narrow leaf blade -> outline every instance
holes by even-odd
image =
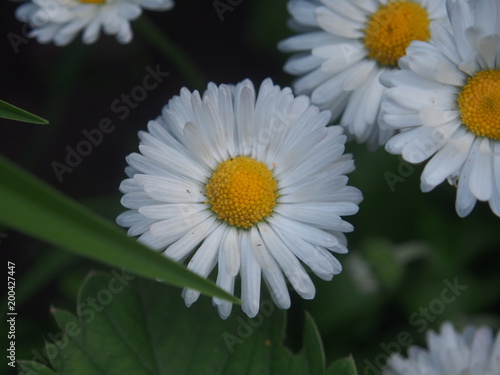
[[[175,262],[148,248],[126,235],[118,228],[78,203],[66,197],[48,185],[37,179],[0,156],[0,197],[0,222],[19,231],[75,253],[119,268],[124,268],[139,275],[164,281],[175,286],[192,288],[203,293],[239,303],[238,299],[219,288],[212,281],[204,279],[188,270],[182,265]]]
[[[20,108],[6,102],[0,99],[0,118],[4,118],[17,121],[29,123],[40,124],[48,124],[48,121],[40,117]]]

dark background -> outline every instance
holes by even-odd
[[[294,295],[289,317],[288,343],[294,351],[300,348],[300,335],[304,311],[309,311],[317,323],[324,342],[328,362],[352,352],[361,374],[373,374],[368,363],[383,362],[387,356],[384,347],[406,353],[406,344],[398,345],[398,335],[407,331],[414,343],[423,344],[425,337],[419,327],[438,329],[443,320],[451,320],[459,327],[471,322],[486,323],[499,328],[500,292],[499,220],[485,203],[478,203],[470,217],[461,220],[454,211],[456,189],[445,184],[426,194],[419,192],[419,179],[423,166],[410,166],[381,149],[370,153],[363,145],[349,144],[346,149],[354,154],[357,168],[350,176],[350,183],[363,191],[364,199],[356,216],[346,219],[355,225],[355,232],[348,235],[350,255],[338,255],[345,270],[330,283],[315,279],[318,291],[314,301],[302,301]],[[124,176],[125,156],[137,149],[137,134],[184,85],[193,90],[192,77],[188,77],[149,44],[132,23],[135,39],[128,45],[119,45],[113,37],[102,37],[92,46],[83,45],[79,39],[66,47],[40,44],[23,36],[23,25],[13,17],[18,3],[2,1],[0,98],[48,119],[50,125],[31,125],[1,119],[0,153],[59,190],[111,220],[122,211],[118,186]],[[144,12],[199,68],[207,82],[236,83],[248,77],[257,85],[268,76],[281,86],[290,85],[293,79],[281,70],[288,56],[276,50],[276,42],[293,33],[287,27],[286,1],[246,0],[220,17],[211,1],[178,0],[171,12]],[[74,311],[78,287],[89,271],[106,267],[36,241],[6,228],[0,228],[0,250],[3,258],[16,264],[17,296],[16,353],[17,359],[32,359],[32,349],[41,350],[49,332],[58,331],[50,312],[50,305]],[[70,172],[64,173],[60,182],[53,170],[53,162],[65,163],[69,147],[74,148],[85,138],[82,131],[96,129],[103,118],[110,118],[115,128]],[[141,84],[148,66],[155,67],[170,74],[121,121],[110,104]],[[441,311],[422,320],[422,308],[437,307],[447,280],[455,281],[468,287]],[[15,48],[11,42],[16,35],[25,40]],[[3,359],[0,368],[10,370]],[[1,337],[2,349],[7,338]],[[392,190],[387,178],[393,181]]]

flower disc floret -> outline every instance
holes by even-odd
[[[459,94],[458,101],[462,122],[474,133],[478,136],[485,137],[496,140],[500,140],[500,70],[488,69],[477,73],[472,77],[468,79],[467,83]]]
[[[364,31],[365,35],[364,44],[368,52],[368,57],[377,61],[382,65],[387,66],[397,66],[398,59],[405,55],[406,49],[413,40],[428,41],[431,35],[430,30],[430,20],[426,9],[416,2],[403,0],[396,0],[382,6],[369,18]]]
[[[216,169],[206,187],[206,194],[209,199],[208,203],[216,214],[218,218],[240,228],[248,228],[271,214],[278,198],[277,183],[268,167],[263,163],[249,157],[239,156],[222,162]]]

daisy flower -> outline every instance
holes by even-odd
[[[377,119],[384,87],[379,83],[379,76],[385,71],[397,69],[398,59],[405,54],[405,50],[412,40],[428,40],[432,37],[429,25],[432,20],[446,21],[446,11],[443,0],[309,0],[292,0],[287,4],[291,16],[290,27],[302,33],[279,42],[278,48],[285,52],[298,52],[285,63],[284,70],[293,75],[302,76],[295,81],[293,86],[296,93],[310,95],[313,104],[332,112],[332,121],[340,116],[340,124],[347,130],[347,134],[359,143],[366,142],[371,149],[384,144],[395,131],[386,129],[381,130],[377,123]]]
[[[121,204],[130,209],[117,218],[117,224],[129,228],[128,234],[176,261],[189,260],[187,268],[206,278],[218,263],[217,286],[233,294],[236,276],[240,273],[242,308],[252,318],[259,312],[261,276],[266,283],[277,306],[284,309],[291,305],[286,278],[301,297],[311,300],[315,294],[315,288],[304,265],[322,279],[329,280],[341,271],[341,264],[331,253],[347,253],[344,233],[354,228],[340,217],[356,213],[362,197],[358,189],[348,186],[346,174],[354,169],[352,156],[344,153],[345,136],[340,126],[327,126],[331,114],[311,105],[307,96],[294,97],[290,88],[281,89],[266,79],[257,94],[252,83],[246,80],[234,86],[210,84],[202,96],[196,91],[190,92],[185,88],[164,107],[161,116],[148,123],[148,132],[140,132],[139,152],[128,156],[127,178],[119,188],[124,194]],[[232,307],[231,303],[213,298],[222,318],[228,317]],[[185,288],[183,294],[187,307],[196,301],[201,293]]]
[[[461,333],[457,332],[449,322],[443,324],[439,334],[428,330],[427,339],[428,349],[413,346],[408,349],[408,359],[403,358],[400,354],[393,354],[389,360],[387,367],[382,374],[386,375],[467,375],[471,374],[484,375],[500,375],[500,331],[495,337],[490,327],[478,327],[469,326]]]
[[[472,211],[477,200],[488,201],[493,212],[500,217],[500,23],[500,3],[495,0],[468,1],[464,0],[454,0],[447,3],[452,30],[452,34],[439,24],[430,25],[435,39],[433,43],[413,42],[407,50],[407,55],[398,62],[402,70],[388,73],[382,76],[382,82],[389,87],[380,115],[380,126],[403,131],[387,141],[386,148],[392,154],[401,154],[406,161],[417,164],[429,158],[421,176],[421,190],[427,193],[446,179],[457,187],[456,210],[460,217],[465,217]]]
[[[36,38],[38,42],[43,43],[53,42],[56,46],[64,46],[73,41],[79,32],[83,30],[82,41],[86,44],[92,44],[99,38],[101,29],[108,35],[115,35],[119,43],[129,43],[132,39],[132,31],[129,22],[139,17],[143,9],[162,11],[170,9],[174,6],[173,0],[32,0],[23,4],[17,9],[16,16],[20,21],[27,22],[33,28],[28,36]]]

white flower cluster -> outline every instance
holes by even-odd
[[[132,31],[130,25],[130,21],[135,19],[141,15],[143,9],[162,11],[170,9],[174,6],[173,0],[33,0],[21,5],[17,10],[16,15],[19,20],[26,22],[33,28],[29,37],[34,37],[41,43],[48,43],[52,42],[56,45],[61,46],[67,45],[74,40],[78,33],[83,32],[82,39],[85,44],[95,43],[99,36],[102,29],[106,35],[115,35],[119,43],[129,43],[132,39]]]
[[[417,0],[413,1],[361,0],[290,0],[291,26],[302,33],[280,42],[279,49],[295,53],[285,65],[285,71],[300,76],[294,83],[296,93],[310,95],[313,104],[332,111],[332,119],[338,118],[350,137],[374,147],[382,145],[392,154],[401,154],[409,163],[419,163],[428,160],[421,179],[421,189],[426,193],[445,180],[457,187],[456,211],[462,218],[471,212],[477,200],[487,201],[495,215],[500,216],[500,25],[500,6],[498,0]]]
[[[500,375],[500,331],[495,337],[491,328],[469,326],[465,328],[463,332],[457,332],[451,323],[447,322],[442,325],[439,333],[432,331],[427,331],[427,349],[415,346],[410,347],[407,360],[399,354],[393,354],[389,360],[387,367],[384,371],[384,375],[464,375],[468,374],[487,375]]]

